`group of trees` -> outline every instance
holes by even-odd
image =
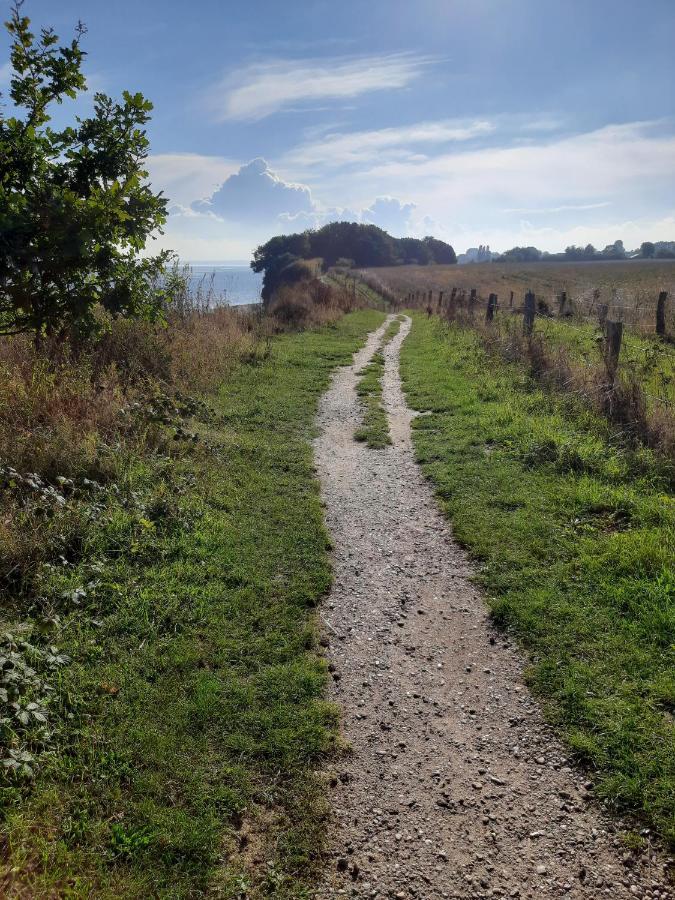
[[[38,38],[31,32],[29,19],[22,14],[22,0],[16,0],[6,26],[11,38],[12,77],[8,94],[14,108],[10,116],[0,104],[0,334],[32,331],[38,344],[45,337],[92,333],[97,326],[96,308],[105,308],[112,316],[158,317],[168,293],[164,272],[170,256],[166,251],[153,257],[140,256],[149,236],[164,224],[167,200],[150,189],[144,164],[149,150],[145,129],[152,106],[142,95],[125,92],[119,103],[102,93],[94,94],[92,114],[59,131],[49,127],[52,107],[86,90],[81,42],[85,29],[80,23],[71,42],[62,47],[51,29],[42,29]]]
[[[621,239],[613,243],[608,245],[602,250],[598,250],[591,244],[587,244],[585,247],[570,245],[561,253],[542,252],[537,247],[515,247],[502,254],[497,261],[510,262],[533,262],[540,261],[547,262],[570,261],[575,262],[605,260],[620,260],[638,257],[644,259],[675,259],[675,242],[644,242],[638,251],[628,254]]]
[[[644,259],[675,259],[675,241],[660,241],[658,242],[642,242],[640,249],[640,257]]]
[[[498,261],[510,262],[561,261],[584,261],[608,259],[610,260],[625,259],[627,255],[622,241],[618,240],[611,244],[606,246],[604,250],[598,251],[591,243],[584,247],[572,245],[568,246],[563,253],[555,253],[543,252],[534,246],[522,247],[515,247],[501,255]]]
[[[539,261],[543,254],[535,247],[529,246],[527,247],[515,247],[505,252],[499,257],[499,261],[510,262],[528,262]]]
[[[448,244],[432,237],[396,239],[377,226],[348,222],[332,222],[317,230],[310,230],[300,233],[274,237],[256,249],[251,265],[255,272],[264,272],[262,296],[266,302],[282,284],[297,280],[312,271],[301,261],[320,258],[325,269],[340,263],[358,267],[372,267],[408,264],[455,264],[457,260],[454,249]]]

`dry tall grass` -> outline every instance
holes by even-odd
[[[319,278],[281,287],[266,309],[278,330],[304,328],[310,326],[329,324],[348,312],[365,304],[364,297],[335,282],[329,284]]]
[[[596,261],[585,263],[490,263],[459,266],[407,266],[366,269],[361,274],[366,282],[394,296],[402,303],[412,291],[421,306],[424,295],[431,291],[434,298],[442,290],[447,298],[453,287],[468,292],[475,288],[478,296],[486,299],[491,292],[497,293],[501,308],[508,307],[512,291],[515,305],[521,305],[526,291],[531,290],[554,312],[557,308],[556,296],[562,291],[566,291],[570,302],[580,316],[596,316],[600,306],[606,304],[609,316],[651,332],[655,331],[657,298],[660,291],[668,291],[671,299],[668,308],[668,327],[675,332],[675,261]]]

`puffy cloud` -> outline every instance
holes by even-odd
[[[270,169],[265,159],[256,158],[231,174],[209,198],[193,202],[189,207],[177,204],[170,209],[174,215],[184,217],[204,217],[239,223],[247,228],[266,229],[291,228],[297,231],[319,227],[332,221],[351,221],[375,224],[396,236],[410,233],[411,216],[416,205],[388,196],[378,197],[368,208],[360,209],[337,207],[323,207],[314,201],[310,189],[305,185],[285,181]]]
[[[192,203],[192,209],[198,212],[210,214],[223,219],[262,225],[283,215],[288,217],[312,213],[315,208],[310,189],[304,185],[287,182],[271,171],[265,159],[257,158],[240,167],[238,171],[228,177],[209,199]]]
[[[402,88],[420,75],[424,66],[430,62],[430,58],[414,57],[408,54],[391,54],[387,55],[356,58],[343,57],[323,59],[278,60],[250,65],[235,76],[227,78],[211,92],[208,105],[220,121],[233,120],[256,121],[284,109],[325,99],[349,99],[371,91]]]
[[[362,212],[362,221],[379,226],[391,234],[398,237],[407,235],[410,230],[411,216],[415,207],[415,203],[405,203],[395,197],[385,196],[376,198],[373,204]]]

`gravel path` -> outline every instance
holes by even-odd
[[[342,707],[344,735],[354,751],[342,759],[331,780],[334,815],[327,877],[314,897],[425,898],[671,898],[662,859],[649,850],[637,856],[628,852],[592,798],[592,786],[569,763],[523,683],[521,656],[504,635],[491,627],[483,600],[471,582],[471,565],[438,510],[431,489],[414,461],[410,429],[412,414],[405,404],[398,371],[399,349],[411,326],[409,318],[385,351],[384,403],[390,418],[393,447],[372,451],[352,439],[360,411],[355,393],[356,373],[374,353],[385,326],[373,333],[350,367],[339,369],[321,404],[315,452],[328,524],[335,546],[335,585],[321,612],[326,628],[333,681],[332,698]]]

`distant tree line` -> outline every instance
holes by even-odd
[[[312,270],[305,261],[320,258],[325,270],[338,264],[359,267],[373,267],[412,264],[455,264],[457,260],[453,246],[432,237],[396,239],[375,225],[334,221],[317,230],[310,230],[300,233],[276,236],[256,249],[250,266],[256,272],[264,272],[262,299],[268,301],[280,286],[309,277]]]
[[[675,259],[675,242],[662,241],[658,242],[643,242],[639,250],[627,252],[622,241],[618,240],[608,245],[602,250],[597,250],[592,244],[588,244],[584,247],[573,245],[567,246],[564,252],[556,253],[543,252],[533,246],[512,248],[499,256],[496,261],[503,262],[551,262],[568,261],[575,262],[599,260],[650,259]]]

